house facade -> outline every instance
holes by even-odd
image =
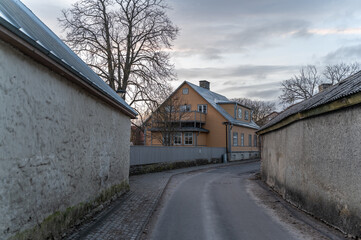
[[[200,86],[184,81],[171,95],[145,122],[145,145],[150,146],[187,146],[222,147],[226,148],[230,158],[234,160],[258,156],[258,139],[255,132],[259,128],[252,120],[252,110],[235,102],[230,101],[226,97],[211,91],[210,90],[210,83],[207,81],[200,81]]]
[[[2,0],[0,4],[0,194],[0,239],[60,239],[63,230],[73,225],[95,208],[102,204],[110,198],[127,190],[129,181],[130,119],[136,117],[136,112],[128,105],[111,89],[73,52],[25,6],[20,1]]]
[[[282,112],[259,130],[262,144],[261,149],[261,175],[264,181],[278,192],[287,200],[307,212],[350,235],[361,237],[361,163],[360,159],[361,153],[361,72],[358,72],[335,85],[327,88],[320,88],[320,92],[311,98],[290,107]]]

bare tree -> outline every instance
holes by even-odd
[[[323,72],[324,77],[326,78],[328,83],[335,84],[339,82],[349,76],[357,72],[361,69],[359,62],[355,62],[350,64],[342,63],[332,65],[328,65],[326,66],[324,71]]]
[[[165,102],[157,109],[152,113],[151,117],[147,123],[146,122],[147,127],[151,128],[153,133],[159,133],[154,135],[155,140],[156,139],[165,146],[169,146],[173,145],[173,141],[176,133],[178,132],[181,127],[181,121],[193,116],[189,110],[185,108],[186,104],[179,98],[170,98]]]
[[[170,62],[169,55],[163,50],[172,48],[172,42],[178,34],[178,29],[166,15],[167,5],[161,0],[80,0],[67,9],[62,11],[63,15],[59,20],[66,33],[66,41],[74,51],[80,55],[114,90],[125,90],[128,103],[133,106],[140,102],[148,104],[157,102],[159,92],[167,92],[169,88],[168,81],[175,79],[174,67]]]
[[[316,90],[320,82],[320,76],[317,71],[316,67],[313,65],[309,65],[301,68],[299,75],[295,75],[290,79],[286,80],[281,83],[282,94],[280,97],[281,102],[284,104],[292,104],[300,100],[305,100],[313,96],[316,92]]]
[[[263,122],[266,116],[275,111],[275,103],[273,102],[263,101],[257,100],[253,100],[246,98],[233,98],[235,99],[230,99],[232,100],[252,109],[252,120],[261,126],[264,124]]]

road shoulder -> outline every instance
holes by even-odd
[[[266,209],[266,213],[270,215],[285,227],[292,231],[297,238],[302,239],[312,239],[316,240],[325,239],[330,239],[334,240],[347,239],[346,236],[339,231],[314,218],[310,215],[302,211],[283,199],[280,195],[268,187],[264,182],[259,179],[258,174],[256,174],[249,178],[247,185],[247,191],[253,198],[257,204]]]

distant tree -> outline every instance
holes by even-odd
[[[172,146],[175,135],[179,131],[180,125],[181,120],[184,120],[184,118],[193,117],[194,115],[189,112],[185,107],[184,101],[179,98],[170,98],[161,105],[152,113],[150,120],[146,124],[152,128],[157,130],[153,130],[153,132],[157,132],[160,134],[155,134],[153,138],[157,139],[160,142],[165,146]]]
[[[339,82],[349,76],[359,71],[360,71],[361,67],[359,63],[355,62],[350,64],[342,63],[332,65],[328,65],[326,66],[324,71],[323,72],[324,77],[325,77],[327,82],[333,84],[335,84]]]
[[[178,34],[178,29],[171,21],[166,14],[167,5],[161,0],[81,0],[73,4],[71,8],[62,11],[63,15],[59,20],[66,33],[66,41],[72,49],[82,57],[108,84],[113,90],[126,90],[127,102],[133,106],[139,103],[157,102],[158,92],[167,91],[169,87],[168,81],[175,79],[174,67],[170,62],[170,57],[164,50],[172,47],[172,42]]]
[[[253,100],[246,98],[235,98],[230,100],[235,101],[239,103],[252,109],[252,120],[258,124],[263,125],[264,118],[271,113],[275,111],[275,103],[273,102],[263,101],[257,100]]]
[[[317,71],[316,67],[313,65],[309,65],[300,69],[300,74],[296,75],[290,79],[286,80],[281,83],[281,87],[282,93],[280,97],[281,102],[286,105],[292,104],[296,102],[301,100],[305,100],[313,96],[317,92],[317,88],[320,82],[320,76]]]

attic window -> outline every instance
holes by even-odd
[[[238,108],[238,118],[241,119],[242,119],[242,109],[240,108]]]
[[[189,93],[189,89],[187,88],[183,88],[183,92],[182,90],[183,95],[187,95]]]
[[[245,120],[249,120],[249,112],[247,111],[245,111]]]

